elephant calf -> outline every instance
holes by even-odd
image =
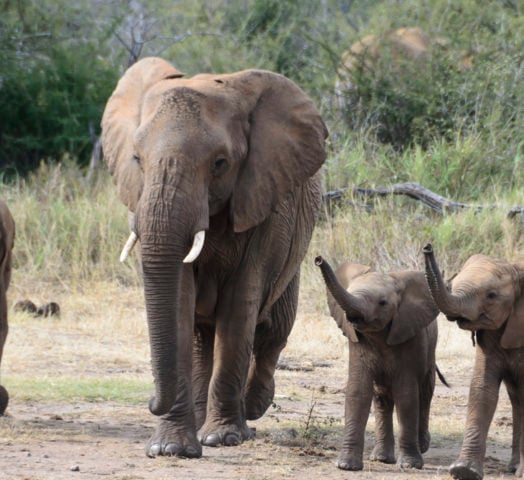
[[[6,291],[10,283],[11,269],[11,252],[13,247],[15,231],[15,223],[7,207],[4,202],[0,201],[0,363],[2,358],[4,346],[8,331],[7,306]],[[4,413],[7,407],[9,398],[7,390],[0,384],[0,416]]]
[[[428,244],[423,250],[426,263],[426,274],[430,289],[437,305],[450,321],[455,321],[460,329],[471,331],[476,339],[476,354],[473,374],[470,386],[465,434],[459,458],[450,466],[450,473],[454,478],[463,480],[482,479],[487,433],[495,411],[501,382],[505,383],[512,406],[513,420],[513,431],[512,452],[509,469],[519,477],[524,477],[524,443],[521,439],[523,433],[521,419],[524,413],[524,262],[512,263],[477,254],[470,257],[453,280],[449,292],[444,283],[433,252],[432,246]]]
[[[426,284],[423,272],[403,271],[388,273],[371,272],[369,267],[357,264],[345,263],[338,268],[335,274],[327,262],[318,256],[315,262],[321,269],[328,291],[328,305],[331,314],[349,341],[349,367],[345,406],[345,427],[342,448],[337,461],[337,467],[347,470],[361,470],[363,466],[363,453],[365,429],[372,401],[374,405],[376,420],[376,441],[370,459],[387,463],[395,463],[392,413],[396,407],[400,427],[399,444],[400,453],[396,464],[403,468],[423,468],[422,454],[429,448],[430,436],[428,428],[430,405],[434,390],[436,369],[435,352],[438,331],[436,319],[438,312]]]

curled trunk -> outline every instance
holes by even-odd
[[[351,318],[364,318],[364,307],[359,299],[348,292],[340,283],[330,265],[321,256],[315,257],[315,263],[320,269],[327,287],[330,293],[346,314],[346,317]]]
[[[449,292],[445,285],[440,271],[434,256],[433,250],[431,244],[427,244],[423,249],[425,260],[425,273],[429,288],[436,304],[443,314],[449,317],[460,317],[461,307],[460,299]]]

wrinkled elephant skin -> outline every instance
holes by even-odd
[[[452,281],[449,290],[443,280],[431,246],[427,244],[423,251],[425,256],[427,281],[435,301],[442,312],[451,321],[456,321],[459,328],[471,331],[476,339],[475,362],[470,386],[465,434],[459,458],[451,465],[450,472],[453,477],[461,480],[482,479],[487,435],[497,404],[501,382],[505,384],[512,407],[513,423],[512,452],[508,470],[522,478],[524,465],[524,446],[521,441],[522,418],[524,411],[524,262],[514,263],[477,254],[470,257]]]
[[[385,273],[372,272],[370,267],[345,262],[334,272],[326,261],[317,256],[316,264],[320,267],[328,290],[327,297],[330,313],[349,341],[349,366],[345,405],[345,426],[342,446],[337,462],[338,467],[345,470],[361,470],[363,465],[364,433],[372,402],[374,406],[376,422],[375,445],[369,460],[396,464],[401,468],[423,468],[422,454],[429,448],[431,438],[428,427],[431,400],[433,395],[436,369],[435,352],[438,332],[436,318],[438,311],[430,295],[422,272],[404,271]],[[395,459],[394,433],[392,415],[395,407],[400,425],[398,458]]]
[[[271,404],[274,393],[274,373],[279,355],[286,342],[296,315],[300,266],[307,249],[321,201],[321,180],[319,170],[324,161],[327,130],[313,102],[294,83],[279,74],[258,70],[247,70],[231,74],[202,74],[187,79],[168,62],[158,58],[146,58],[133,65],[122,77],[107,104],[102,121],[104,155],[122,202],[129,208],[132,233],[121,258],[139,241],[153,371],[156,392],[149,405],[151,412],[161,417],[158,427],[146,446],[148,456],[167,455],[200,457],[202,446],[235,445],[254,436],[246,421],[259,418]]]

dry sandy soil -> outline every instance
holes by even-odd
[[[422,471],[400,471],[395,466],[366,462],[363,472],[346,472],[336,469],[335,463],[343,422],[344,384],[346,380],[346,342],[331,319],[319,309],[301,306],[298,320],[277,372],[275,402],[263,418],[251,425],[256,431],[256,439],[237,447],[205,448],[203,458],[196,460],[168,458],[149,459],[144,454],[144,445],[157,420],[147,411],[148,392],[139,402],[130,402],[75,398],[49,400],[42,395],[32,396],[23,390],[35,380],[46,380],[50,384],[63,377],[84,381],[95,378],[112,379],[116,385],[127,379],[152,383],[142,298],[140,291],[110,285],[98,285],[74,295],[66,289],[40,287],[39,300],[48,300],[50,295],[62,305],[61,319],[37,319],[11,311],[9,336],[2,367],[2,380],[12,394],[8,414],[0,419],[0,479],[161,479],[165,478],[210,479],[316,479],[433,479],[450,478],[446,469],[459,452],[465,418],[468,386],[474,351],[469,336],[444,320],[439,319],[440,337],[437,355],[439,366],[451,385],[450,390],[437,382],[431,420],[432,446],[425,456],[426,465]],[[510,456],[511,434],[511,413],[505,392],[501,392],[499,404],[490,432],[485,468],[486,478],[510,478],[503,472]],[[10,303],[27,296],[30,288],[16,283],[10,291]],[[371,450],[373,439],[373,417],[371,413],[366,434],[366,455]]]

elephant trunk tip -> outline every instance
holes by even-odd
[[[430,242],[423,247],[422,252],[425,254],[429,254],[433,253],[433,250],[432,245]]]
[[[316,266],[321,266],[324,262],[323,258],[320,255],[316,257],[314,261]]]

